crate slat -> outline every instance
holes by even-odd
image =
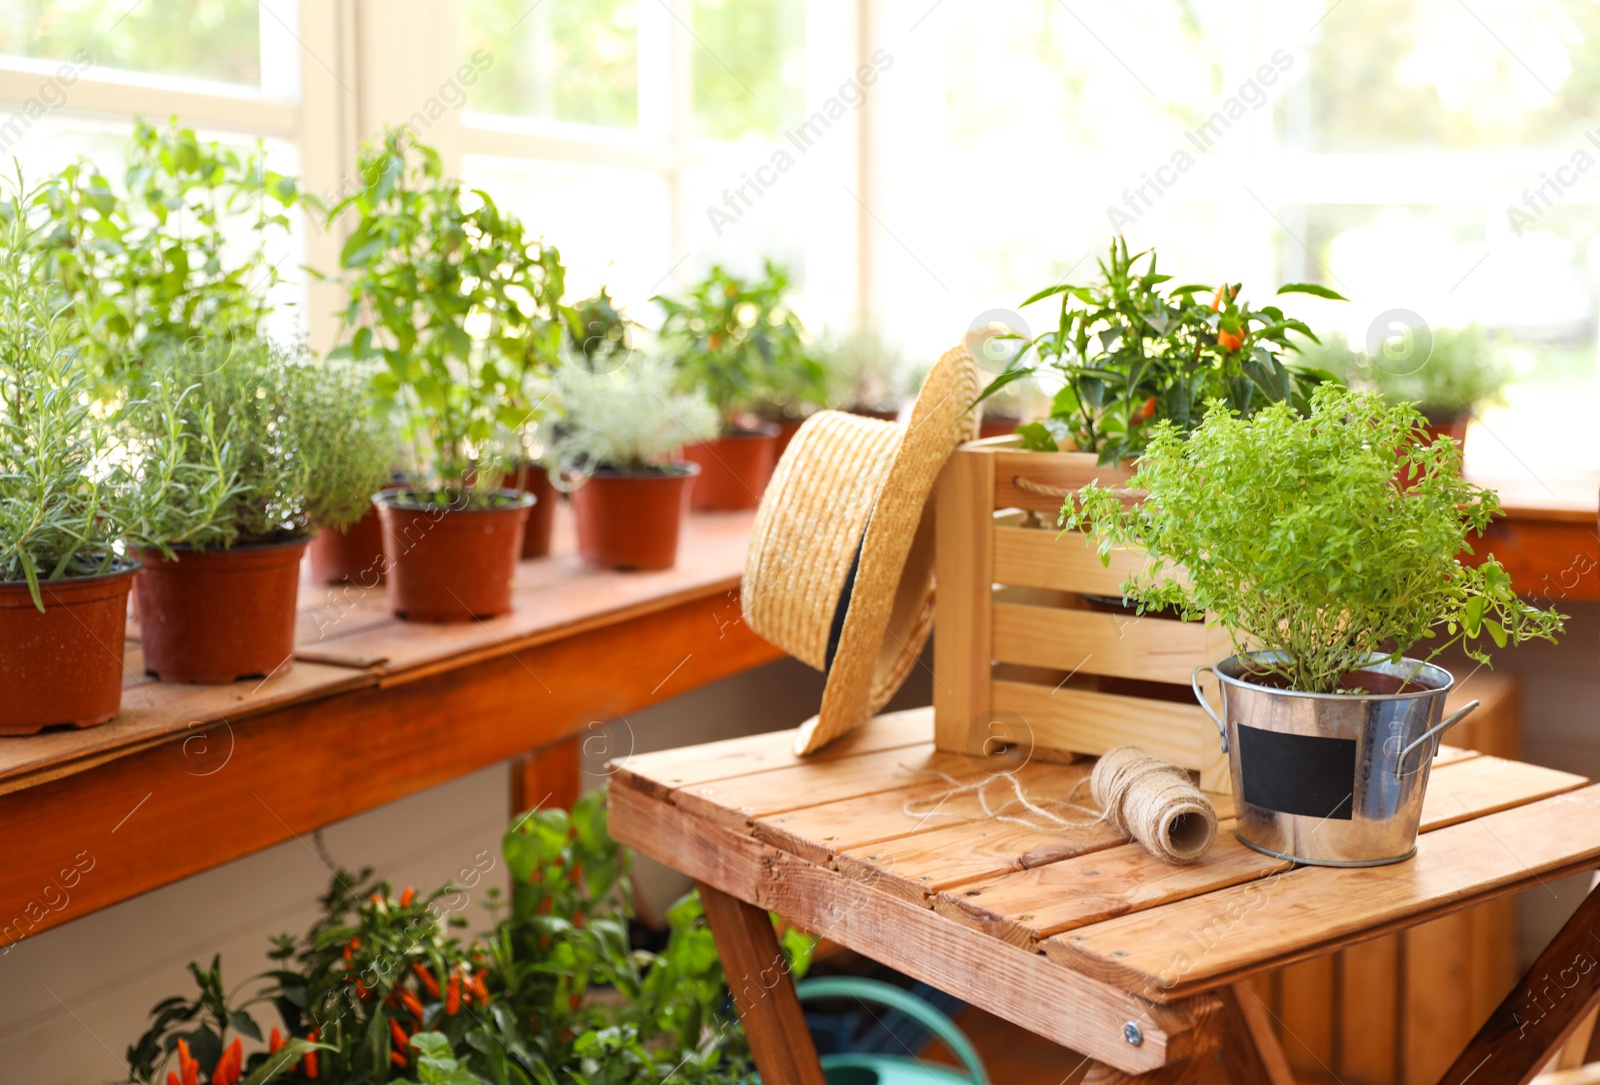
[[[1055,530],[997,524],[993,530],[993,580],[999,584],[1054,589],[1121,597],[1123,582],[1143,568],[1145,561],[1142,553],[1123,549],[1111,550],[1109,565],[1102,564],[1097,548],[1089,544],[1081,533],[1073,532],[1062,535]]]
[[[1194,667],[1213,660],[1206,659],[1206,632],[1204,623],[1014,604],[996,604],[993,608],[993,658],[999,662],[1058,668],[1083,673],[1188,685]]]
[[[993,686],[996,726],[1011,743],[1028,748],[1066,750],[1098,756],[1114,748],[1130,744],[1181,767],[1197,771],[1205,767],[1208,751],[1200,741],[1206,729],[1215,730],[1198,705],[1187,705],[1117,694],[1044,686],[1028,682],[996,681]],[[1025,726],[1007,721],[1007,712],[1019,717]]]

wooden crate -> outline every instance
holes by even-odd
[[[934,696],[936,744],[940,750],[970,754],[992,752],[1000,742],[1046,758],[1056,751],[1096,755],[1127,743],[1199,773],[1204,789],[1230,791],[1227,762],[1215,727],[1194,700],[1189,683],[1194,668],[1230,654],[1228,636],[1213,624],[1107,610],[1087,596],[1121,597],[1121,585],[1143,559],[1135,553],[1116,552],[1108,567],[1080,535],[1061,536],[1055,525],[1063,498],[1029,490],[1027,483],[1072,491],[1097,478],[1105,486],[1125,483],[1131,472],[1122,467],[1099,467],[1091,454],[1024,452],[1016,436],[973,441],[955,450],[937,483],[936,627]]]

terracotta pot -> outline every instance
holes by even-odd
[[[178,549],[172,561],[155,550],[139,550],[143,566],[137,578],[141,644],[146,670],[166,682],[221,684],[243,678],[288,673],[292,660],[300,562],[311,540],[301,536],[287,542],[205,551]]]
[[[576,517],[579,555],[585,563],[604,568],[639,570],[669,569],[675,564],[681,528],[701,468],[690,463],[677,465],[666,471],[599,471],[570,495]]]
[[[531,463],[521,464],[520,477],[515,472],[506,478],[512,488],[533,496],[534,503],[528,513],[520,556],[524,559],[546,558],[550,551],[558,494],[551,482],[545,464]]]
[[[1000,436],[1007,436],[1013,434],[1022,422],[1020,418],[1012,416],[998,415],[993,416],[985,415],[980,422],[979,433],[979,439],[983,439]]]
[[[1422,427],[1427,436],[1427,442],[1431,444],[1440,437],[1447,436],[1455,440],[1461,448],[1464,462],[1466,434],[1472,416],[1469,412],[1464,411],[1454,414],[1426,416]],[[1409,489],[1415,483],[1396,473],[1402,488]],[[1425,477],[1425,471],[1419,469],[1418,479]]]
[[[380,494],[376,500],[382,526],[392,611],[398,618],[426,622],[462,622],[504,615],[512,610],[512,584],[523,541],[525,523],[534,497],[511,490],[499,490],[495,495],[502,503],[490,508],[469,508],[401,501],[413,495],[413,491]]]
[[[777,446],[774,456],[774,466],[781,458],[801,426],[805,420],[782,420],[771,423],[778,428]]]
[[[711,441],[686,446],[682,453],[684,460],[700,467],[700,474],[692,489],[691,508],[706,510],[728,510],[749,509],[757,506],[776,465],[779,432],[776,426],[764,425],[758,428],[735,430]]]
[[[381,529],[375,508],[369,510],[355,523],[342,530],[335,528],[321,528],[311,540],[309,554],[313,578],[321,584],[349,583],[373,588],[384,580],[384,566]]]
[[[137,566],[130,562],[129,567],[103,575],[46,581],[39,585],[45,612],[37,610],[25,582],[0,582],[0,684],[0,735],[27,735],[54,724],[87,727],[106,722],[115,716],[120,708],[127,600]]]

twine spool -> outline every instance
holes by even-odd
[[[1112,825],[1136,839],[1158,858],[1173,865],[1194,862],[1209,850],[1215,837],[1217,821],[1215,810],[1183,769],[1152,756],[1133,746],[1113,748],[1101,757],[1092,772],[1090,784],[1093,797]]]

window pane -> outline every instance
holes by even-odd
[[[463,0],[461,27],[465,56],[469,59],[480,53],[492,61],[473,92],[473,108],[481,112],[586,124],[631,127],[638,123],[638,75],[637,6],[634,0],[543,0],[530,8],[529,0]]]
[[[776,138],[784,128],[804,118],[806,32],[804,6],[801,0],[695,0],[693,7],[693,133],[698,136],[727,140]]]
[[[269,17],[255,0],[9,0],[0,16],[0,53],[52,60],[70,60],[82,51],[92,58],[95,68],[124,70],[256,86],[261,84],[261,20]]]
[[[469,184],[486,190],[502,207],[521,218],[530,232],[557,246],[567,268],[567,299],[589,297],[602,286],[639,321],[651,319],[642,308],[651,295],[663,289],[674,258],[668,255],[669,198],[666,183],[659,175],[631,170],[470,156],[465,160],[464,177]]]
[[[1319,24],[1309,45],[1309,78],[1278,107],[1282,135],[1290,145],[1318,151],[1349,151],[1575,144],[1600,117],[1600,7],[1580,0],[1475,0],[1470,8],[1451,0],[1345,0]]]

